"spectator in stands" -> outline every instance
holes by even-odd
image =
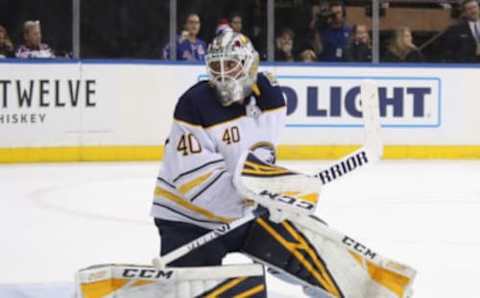
[[[23,28],[23,32],[24,44],[19,47],[14,55],[18,58],[55,58],[53,50],[46,44],[42,42],[42,33],[40,23],[37,19],[37,21],[25,21]]]
[[[233,31],[238,33],[242,33],[242,17],[239,13],[235,12],[236,13],[232,13],[229,18],[229,24]]]
[[[411,30],[407,26],[396,29],[387,47],[387,51],[382,61],[385,62],[423,62],[424,58],[417,46],[413,44]]]
[[[204,61],[205,53],[206,55],[207,46],[205,42],[197,37],[199,33],[201,25],[199,16],[194,13],[190,13],[187,17],[184,25],[184,29],[180,35],[177,40],[176,50],[176,54],[177,60],[200,61]],[[170,48],[168,44],[164,50],[163,55],[165,59],[168,59],[170,55]]]
[[[317,60],[318,60],[318,58],[321,54],[323,50],[323,47],[320,34],[318,30],[314,29],[315,30],[310,30],[304,37],[304,38],[299,41],[299,46],[300,52],[304,52],[306,50],[312,50],[314,53]]]
[[[448,28],[444,35],[442,48],[445,55],[445,60],[448,62],[461,62],[465,63],[470,62],[480,62],[480,29],[479,6],[478,2],[475,0],[466,0],[462,2],[462,17],[460,21]]]
[[[8,35],[6,28],[0,25],[0,58],[14,57],[14,47]]]
[[[258,52],[261,60],[267,60],[267,35],[265,23],[267,18],[266,14],[267,10],[267,2],[264,0],[253,0],[251,1],[242,1],[245,3],[249,2],[249,21],[248,36],[251,40],[255,48]]]
[[[350,43],[346,50],[346,60],[352,62],[372,62],[372,49],[370,37],[367,26],[362,24],[358,24],[353,26],[352,31],[352,37]]]
[[[220,19],[217,25],[215,32],[215,36],[222,34],[223,32],[230,31],[234,31],[230,25],[228,19],[224,18],[222,19]]]
[[[311,16],[308,27],[311,31],[312,30],[318,29],[318,24],[321,18],[326,15],[329,14],[329,2],[325,0],[312,0],[311,11]]]
[[[323,47],[323,51],[319,59],[323,61],[332,61],[330,62],[346,61],[345,52],[352,32],[352,28],[346,24],[346,11],[342,2],[338,1],[329,2],[328,11],[322,11],[317,14],[316,25],[319,29],[320,34]]]
[[[313,62],[317,61],[317,57],[314,51],[315,50],[310,49],[306,49],[302,51],[299,56],[301,62]]]
[[[289,28],[284,28],[280,33],[280,34],[276,39],[275,61],[293,62],[294,60],[293,44],[294,36],[294,31]]]

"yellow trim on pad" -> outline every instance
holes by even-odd
[[[239,294],[234,296],[234,298],[245,298],[252,297],[257,294],[265,290],[265,286],[262,284],[261,284]]]
[[[411,282],[409,278],[400,274],[382,267],[370,261],[366,260],[361,256],[353,252],[349,252],[353,257],[358,264],[367,271],[372,280],[383,286],[392,292],[396,294],[399,298],[404,297],[404,294],[407,287]]]
[[[80,288],[82,293],[83,297],[88,298],[101,298],[111,294],[117,290],[121,288],[126,285],[130,281],[127,279],[109,279],[90,283],[81,284]]]
[[[299,263],[322,285],[327,292],[335,297],[340,297],[340,291],[324,264],[317,259],[313,250],[304,240],[302,236],[295,232],[292,227],[290,227],[288,223],[284,221],[282,224],[295,239],[298,242],[293,242],[289,241],[278,232],[275,228],[271,226],[269,222],[264,221],[261,217],[255,221],[264,229],[292,255],[296,258]],[[313,263],[306,259],[302,251],[312,257]]]
[[[65,162],[88,161],[128,161],[159,160],[163,158],[163,146],[85,146],[81,147],[26,147],[0,148],[0,163],[22,163],[45,162]],[[435,145],[390,145],[385,147],[384,159],[480,159],[480,145],[455,145],[449,146]],[[352,152],[360,146],[353,145],[281,145],[278,147],[279,155],[279,159],[284,160],[338,159]]]
[[[80,286],[82,297],[87,298],[103,298],[109,296],[126,285],[132,281],[131,279],[124,279],[112,278],[110,279],[104,280],[88,283],[82,283]],[[147,280],[136,280],[130,286],[130,288],[137,287],[149,284],[155,283],[155,281]]]
[[[220,297],[220,295],[226,292],[230,289],[234,287],[242,282],[248,278],[246,277],[240,277],[231,280],[225,284],[216,289],[205,298],[215,298]]]

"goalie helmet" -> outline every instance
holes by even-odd
[[[216,89],[219,96],[220,103],[224,106],[228,106],[235,102],[241,101],[251,93],[251,87],[256,81],[259,59],[258,55],[249,39],[242,34],[230,31],[226,31],[215,37],[209,46],[206,58],[207,70],[210,82]]]

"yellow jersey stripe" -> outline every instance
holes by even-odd
[[[211,175],[212,175],[213,171],[210,172],[205,174],[191,180],[183,184],[178,188],[180,193],[184,194],[184,195],[190,191],[192,189],[206,181]]]
[[[235,219],[219,216],[207,210],[196,205],[192,204],[184,199],[164,189],[157,186],[154,193],[156,195],[174,202],[189,210],[199,214],[211,220],[217,221],[225,223],[230,223]]]

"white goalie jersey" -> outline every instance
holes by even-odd
[[[173,125],[165,145],[164,161],[157,179],[151,214],[155,218],[192,223],[207,228],[214,228],[220,224],[226,223],[243,216],[245,206],[244,200],[234,187],[232,179],[239,158],[244,151],[251,150],[264,160],[270,162],[275,162],[275,146],[279,138],[279,133],[284,126],[286,115],[286,105],[281,89],[270,74],[258,73],[257,82],[252,87],[252,95],[242,104],[235,103],[227,107],[222,106],[215,97],[217,96],[214,88],[205,81],[199,82],[181,96],[176,106]]]

